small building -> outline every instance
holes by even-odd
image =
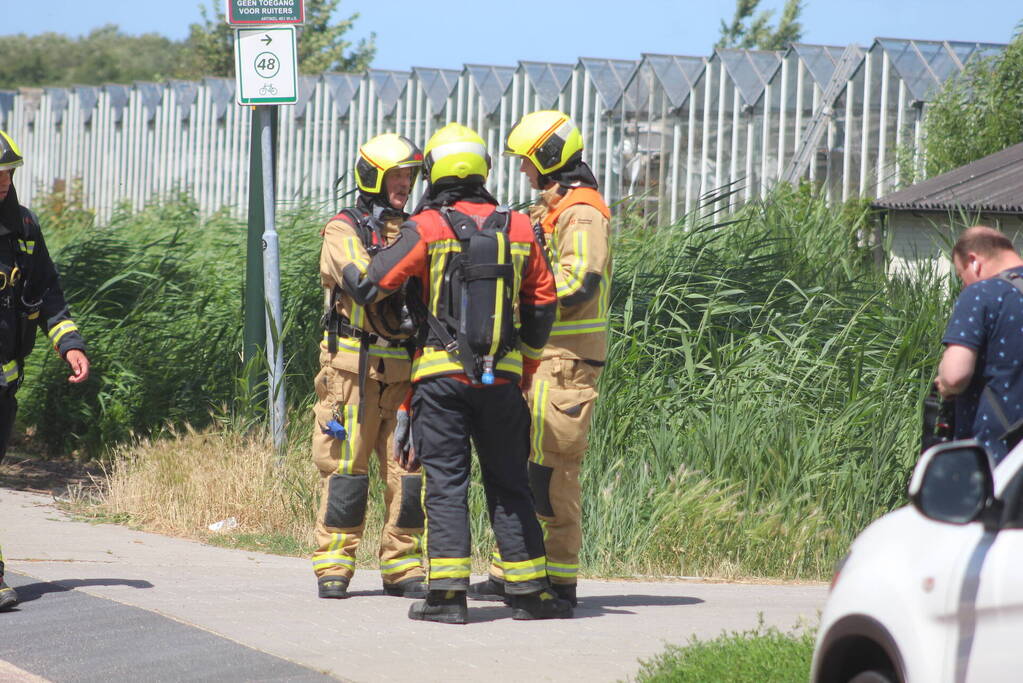
[[[1023,246],[1023,143],[1019,143],[946,173],[927,179],[875,201],[871,206],[880,211],[884,233],[888,236],[889,250],[887,260],[889,273],[904,273],[918,270],[926,260],[947,272],[951,263],[943,256],[949,253],[955,235],[969,225],[982,224],[1000,229],[1012,238],[1018,247]]]

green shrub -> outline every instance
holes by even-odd
[[[651,660],[644,662],[636,680],[643,683],[747,683],[754,681],[761,683],[800,683],[809,679],[815,635],[809,631],[784,633],[773,627],[765,629],[762,624],[754,630],[724,634],[713,640],[701,642],[694,639],[686,646],[669,645],[664,652]]]
[[[945,172],[998,151],[1023,140],[1023,31],[1020,31],[1000,56],[971,60],[960,75],[947,81],[927,110],[925,121],[925,147],[926,170],[929,177]]]

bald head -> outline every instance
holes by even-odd
[[[966,285],[991,277],[1006,269],[1023,265],[1023,260],[1019,257],[1011,240],[1003,232],[987,226],[978,225],[969,228],[962,233],[953,248],[952,257],[957,273]]]

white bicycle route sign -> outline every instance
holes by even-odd
[[[295,104],[297,100],[297,78],[296,35],[294,26],[277,26],[265,28],[248,28],[236,29],[235,51],[236,59],[236,98],[239,105]]]

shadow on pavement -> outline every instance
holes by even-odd
[[[71,591],[76,588],[96,586],[126,586],[138,589],[147,588],[152,588],[154,584],[144,580],[111,579],[99,578],[97,579],[76,579],[60,580],[49,582],[39,582],[20,585],[16,585],[16,589],[20,603],[29,602],[37,599],[48,593],[55,593]]]
[[[586,596],[579,598],[579,604],[574,611],[573,619],[597,618],[607,614],[631,615],[635,613],[629,610],[616,608],[636,607],[681,606],[701,604],[703,599],[693,597],[630,594],[630,595]],[[511,608],[495,601],[469,600],[469,623],[479,623],[511,618]]]
[[[595,608],[602,609],[622,607],[649,607],[694,605],[706,602],[702,599],[693,597],[682,596],[645,595],[639,594],[624,594],[626,595],[583,596],[579,597],[579,609],[591,609]]]

